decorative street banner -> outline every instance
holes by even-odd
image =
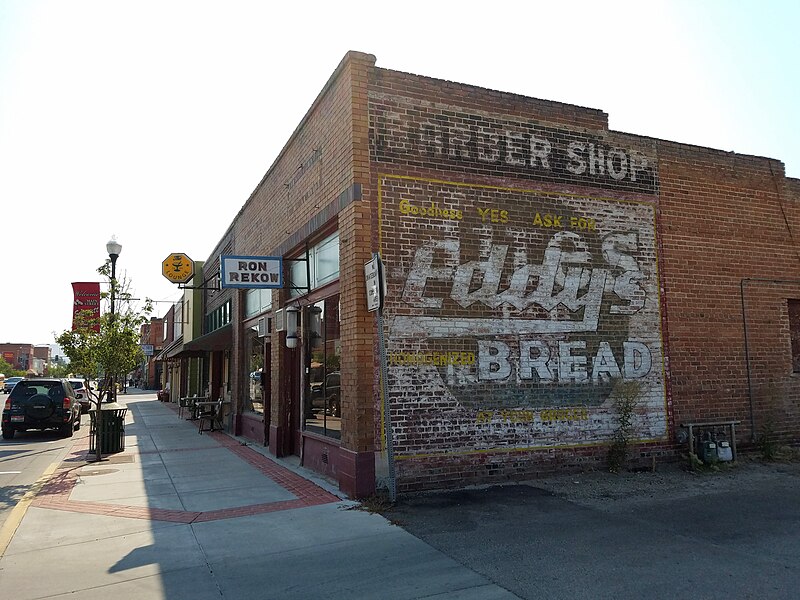
[[[77,329],[79,325],[78,314],[83,313],[82,317],[91,319],[93,323],[91,329],[99,333],[100,329],[100,300],[101,298],[99,282],[73,282],[72,285],[74,295],[73,310],[73,321],[72,330]]]
[[[389,283],[386,307],[389,394],[395,406],[401,406],[395,427],[400,455],[433,455],[587,445],[608,442],[618,423],[613,401],[622,382],[635,382],[640,397],[633,419],[637,440],[655,440],[667,435],[667,415],[658,277],[655,203],[644,198],[601,196],[570,191],[526,190],[387,176],[380,180],[381,247]]]
[[[221,288],[283,288],[283,278],[282,257],[258,256],[236,256],[224,255],[220,258]]]

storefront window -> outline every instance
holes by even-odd
[[[313,259],[313,287],[318,287],[339,277],[339,235],[335,234],[314,248]]]
[[[305,259],[301,260],[297,257],[289,262],[290,297],[298,297],[338,278],[339,274],[339,236],[337,232],[309,249],[307,254],[308,264]]]
[[[341,350],[339,324],[339,296],[335,295],[305,309],[303,315],[305,332],[310,330],[313,309],[318,309],[320,321],[319,337],[306,334],[307,344],[308,377],[306,387],[304,419],[306,431],[314,432],[338,439],[341,437],[341,385],[340,366]]]
[[[272,289],[251,289],[246,291],[245,302],[245,317],[251,317],[271,309],[272,299]]]
[[[264,342],[265,338],[259,337],[257,328],[247,328],[247,350],[249,358],[248,379],[248,394],[245,409],[256,413],[263,414],[264,410],[264,357],[265,353],[264,348]]]

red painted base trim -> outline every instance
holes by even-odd
[[[375,480],[375,452],[356,452],[340,447],[337,462],[338,469],[337,476],[340,490],[350,498],[361,499],[374,495],[376,489]]]
[[[239,435],[262,445],[265,443],[264,419],[259,415],[243,413],[237,415]]]

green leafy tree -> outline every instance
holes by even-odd
[[[65,378],[70,377],[73,371],[70,363],[61,362],[57,363],[52,363],[48,366],[48,370],[47,372],[49,377]]]
[[[152,308],[152,302],[147,299],[143,308],[137,309],[132,300],[129,281],[112,279],[110,259],[97,272],[109,282],[109,291],[101,294],[102,298],[109,301],[109,309],[97,319],[90,310],[80,311],[75,318],[75,328],[61,333],[56,340],[70,361],[72,372],[84,377],[90,400],[94,403],[96,419],[96,461],[102,460],[100,438],[102,414],[101,405],[104,400],[113,401],[116,397],[116,382],[121,380],[144,360],[139,334],[141,325],[148,321]],[[91,390],[89,379],[96,376],[103,380],[99,390]],[[114,313],[110,311],[112,292],[114,300]]]
[[[14,367],[4,360],[0,358],[0,373],[3,373],[6,377],[19,376],[26,376],[26,371],[22,370],[15,369]]]

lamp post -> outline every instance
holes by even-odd
[[[107,243],[106,248],[107,252],[111,261],[110,299],[110,323],[112,327],[112,336],[114,331],[115,301],[116,275],[115,271],[117,258],[121,252],[122,248],[121,244],[117,241],[114,235]],[[116,402],[116,395],[115,374],[111,375],[111,401]]]

